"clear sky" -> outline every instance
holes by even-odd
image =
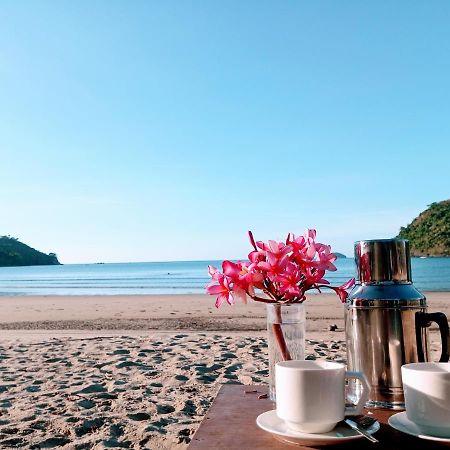
[[[57,253],[62,263],[185,260],[245,257],[248,251],[246,231],[251,228],[258,239],[283,238],[289,230],[299,234],[307,227],[317,227],[319,240],[332,244],[334,250],[352,254],[353,240],[393,236],[431,202],[450,198],[450,1],[437,1],[229,1],[24,1],[0,1],[0,234],[9,234],[42,251]]]

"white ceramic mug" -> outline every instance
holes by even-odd
[[[347,415],[353,415],[360,414],[364,405],[368,398],[370,387],[364,375],[360,372],[346,372],[344,364],[324,361],[309,361],[291,360],[276,363],[276,408],[278,417],[286,422],[287,426],[292,430],[307,433],[324,433],[330,431]],[[361,381],[362,389],[361,397],[356,405],[349,407],[345,407],[345,379],[355,378]]]
[[[414,363],[403,365],[401,369],[405,397],[406,411],[408,419],[416,424],[424,433],[440,437],[450,438],[450,363],[442,363],[426,362],[424,363]]]

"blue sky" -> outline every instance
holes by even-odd
[[[0,5],[0,138],[1,234],[10,234],[41,250],[56,252],[63,263],[210,259],[244,257],[248,251],[246,231],[251,228],[259,239],[283,238],[289,230],[299,234],[307,227],[317,227],[319,240],[332,244],[334,249],[351,255],[354,240],[393,236],[431,202],[449,198],[450,94],[450,5],[447,1],[343,2],[269,1],[82,1],[3,1]]]

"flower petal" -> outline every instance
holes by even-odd
[[[218,285],[207,286],[207,293],[211,295],[214,295],[221,294],[228,291],[223,287],[224,286]]]
[[[218,296],[215,303],[215,307],[218,308],[226,301],[226,296],[222,294]]]

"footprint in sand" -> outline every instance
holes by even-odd
[[[134,421],[143,421],[148,420],[152,417],[147,413],[143,412],[139,412],[135,413],[127,414],[127,417]]]
[[[95,407],[96,406],[95,402],[92,401],[88,399],[84,399],[82,400],[81,400],[76,404],[80,407],[84,409],[90,409]]]
[[[173,406],[165,404],[157,404],[156,406],[158,415],[159,414],[169,414],[175,411],[175,409]]]
[[[199,376],[198,377],[197,375],[196,380],[204,384],[211,384],[215,382],[217,378],[217,375],[210,375],[204,374]]]
[[[78,393],[83,394],[88,394],[95,393],[106,392],[107,390],[103,385],[99,384],[94,384],[87,386],[79,391],[78,392]]]
[[[234,353],[228,352],[226,352],[221,354],[221,359],[224,360],[232,359],[236,359],[237,357]]]
[[[104,425],[105,421],[105,418],[101,417],[100,417],[90,420],[85,420],[82,425],[74,429],[76,436],[81,437],[96,430],[100,428]]]
[[[41,388],[40,386],[27,386],[29,387],[25,388],[26,391],[32,393],[38,392],[42,389]]]
[[[197,413],[197,408],[193,401],[191,400],[187,400],[185,403],[183,408],[182,411],[185,415],[192,416],[196,415]]]
[[[6,448],[7,447],[22,447],[24,443],[25,442],[23,438],[13,438],[11,439],[4,440],[0,443]]]
[[[181,381],[182,382],[187,381],[190,379],[187,376],[179,374],[174,377],[177,381]]]
[[[111,353],[114,355],[126,355],[130,354],[130,351],[126,349],[118,349],[114,351]]]
[[[36,447],[31,447],[32,449],[34,448],[38,449],[51,448],[62,446],[70,443],[72,441],[71,440],[65,437],[52,437],[47,439],[46,439],[38,444],[37,445]]]

